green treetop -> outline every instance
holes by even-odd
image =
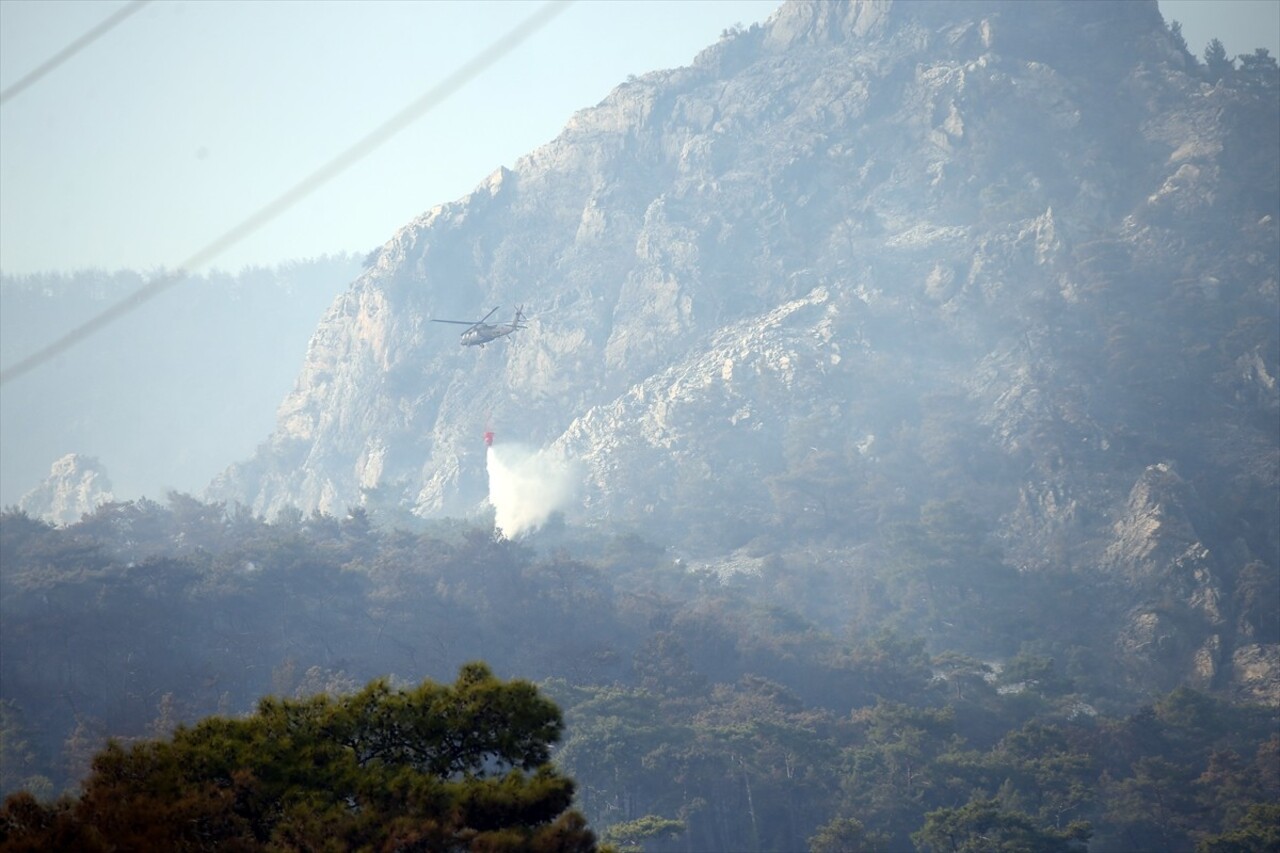
[[[209,718],[189,728],[180,727],[170,739],[143,741],[126,748],[114,743],[97,755],[79,801],[66,799],[46,808],[24,793],[9,798],[0,814],[0,847],[7,849],[266,849],[595,850],[595,839],[580,815],[569,809],[575,784],[548,764],[549,748],[560,736],[563,724],[559,709],[527,682],[498,680],[483,663],[465,664],[452,686],[427,681],[409,690],[394,689],[378,679],[356,694],[335,698],[322,695],[303,700],[263,699],[255,714],[243,719]]]

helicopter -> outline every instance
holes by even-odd
[[[482,347],[487,343],[525,328],[525,318],[522,307],[518,308],[511,323],[507,324],[491,324],[487,322],[499,308],[495,307],[479,321],[465,321],[441,319],[432,319],[433,322],[457,324],[469,326],[460,335],[460,346],[478,346]]]

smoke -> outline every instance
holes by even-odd
[[[578,467],[561,454],[544,450],[534,450],[514,444],[501,444],[488,447],[487,466],[489,481],[489,500],[495,509],[495,524],[500,534],[508,538],[515,538],[536,530],[546,522],[553,513],[567,505],[574,497],[579,477]]]

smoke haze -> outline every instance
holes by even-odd
[[[516,538],[539,528],[548,520],[552,513],[565,507],[574,496],[579,478],[576,465],[560,454],[511,444],[503,444],[488,447],[487,466],[489,481],[489,499],[495,510],[495,527],[506,538]]]

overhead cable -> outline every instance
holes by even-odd
[[[184,261],[176,271],[159,275],[127,297],[109,307],[35,353],[0,371],[0,385],[29,372],[188,277],[187,270],[203,267],[229,248],[252,234],[360,160],[435,107],[500,60],[569,7],[575,0],[551,0],[470,60],[341,153]]]
[[[133,0],[72,42],[10,86],[0,91],[0,105],[27,88],[71,58],[126,19],[146,6],[152,0]]]

